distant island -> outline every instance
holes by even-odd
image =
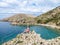
[[[41,16],[36,16],[38,17],[28,14],[17,14],[13,16],[3,19],[2,21],[7,21],[12,23],[10,24],[17,25],[25,25],[29,24],[30,25],[34,25],[45,24],[49,25],[58,26],[60,27],[60,6],[58,7],[56,7],[56,8],[45,13],[40,15]]]

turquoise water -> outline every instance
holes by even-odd
[[[24,30],[24,28],[25,30],[27,26],[14,26],[12,25],[8,22],[0,22],[0,43],[5,42],[11,39],[12,39],[18,35],[16,34],[19,34],[23,32]],[[57,31],[56,33],[53,29],[47,29],[46,27],[40,26],[30,26],[30,30],[32,31],[33,30],[37,31],[35,32],[42,35],[40,36],[45,39],[50,39],[60,36],[60,33],[59,35]]]

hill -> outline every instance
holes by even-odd
[[[37,20],[37,23],[46,24],[55,25],[60,26],[60,6],[58,7],[56,7],[56,8],[45,13],[41,15],[36,17],[35,19]]]
[[[35,22],[34,17],[35,19],[35,16],[27,14],[17,14],[15,15],[14,15],[10,17],[3,19],[3,21],[8,21],[12,23],[13,24],[25,24],[29,23],[30,24],[34,24]]]
[[[47,24],[51,25],[60,26],[60,6],[58,7],[57,7],[54,9],[47,12],[36,17],[32,15],[28,14],[17,14],[11,17],[4,19],[2,20],[4,21],[8,21],[13,23],[11,24],[28,24],[26,23],[33,24],[37,24],[35,23],[40,24]]]

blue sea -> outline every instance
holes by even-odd
[[[20,25],[22,26],[12,25],[10,24],[12,23],[6,22],[0,22],[0,44],[4,42],[8,41],[16,37],[17,35],[23,33],[21,32],[25,32],[23,31],[27,28],[26,24],[25,26]],[[47,40],[48,39],[56,38],[56,37],[60,36],[60,34],[56,31],[54,31],[54,29],[47,28],[43,26],[30,26],[30,30],[32,31],[33,30],[37,33],[41,35],[42,38]]]

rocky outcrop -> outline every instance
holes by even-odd
[[[32,32],[26,33],[22,33],[18,35],[17,36],[17,37],[7,42],[6,42],[3,44],[1,45],[60,45],[60,37],[58,37],[54,39],[46,40],[41,38],[40,35],[33,31]]]

